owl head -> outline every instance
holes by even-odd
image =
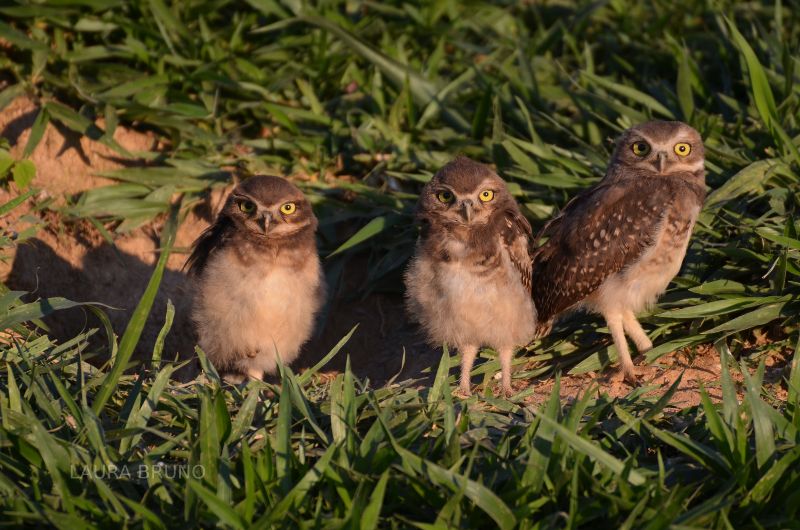
[[[704,149],[701,136],[694,128],[682,122],[676,121],[649,121],[626,130],[617,141],[611,164],[620,163],[629,167],[645,170],[648,174],[663,175],[704,172]]]
[[[505,182],[489,167],[463,156],[459,156],[439,170],[422,190],[418,207],[418,216],[428,221],[452,225],[467,226],[484,225],[489,222],[494,212],[511,208],[516,209],[516,203],[508,191]]]
[[[199,236],[193,245],[192,252],[183,267],[191,274],[201,274],[212,255],[227,245],[243,244],[246,249],[286,249],[299,248],[301,243],[314,246],[314,233],[318,224],[310,205],[300,190],[286,179],[273,176],[255,176],[239,184],[230,194],[214,223]]]
[[[228,219],[239,229],[259,238],[276,239],[289,236],[310,227],[312,232],[316,229],[317,220],[308,201],[297,187],[285,179],[274,176],[255,176],[240,183],[231,193],[218,217]]]

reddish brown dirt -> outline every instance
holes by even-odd
[[[106,146],[63,127],[51,123],[30,158],[37,166],[37,177],[34,185],[45,190],[52,196],[60,198],[90,188],[110,184],[110,180],[97,176],[97,173],[121,167],[125,161],[116,153]],[[30,136],[30,131],[39,110],[35,103],[26,97],[19,97],[0,112],[0,136],[6,138],[12,146],[11,153],[15,158],[19,158]],[[157,146],[157,140],[153,135],[142,133],[119,126],[115,131],[114,138],[120,145],[132,152],[151,151]],[[102,127],[103,123],[99,120],[98,125]]]
[[[33,238],[4,253],[4,259],[0,264],[0,280],[12,289],[31,292],[30,298],[62,296],[73,300],[99,302],[112,307],[108,312],[116,333],[121,334],[150,277],[156,259],[160,228],[157,223],[116,237],[111,246],[88,221],[65,219],[50,209],[33,214],[41,220],[41,227]],[[0,228],[20,231],[30,225],[18,219],[29,213],[34,204],[53,197],[55,207],[63,204],[66,197],[87,189],[110,184],[110,180],[96,176],[98,172],[138,163],[138,160],[122,160],[106,146],[50,124],[30,159],[36,164],[37,173],[32,186],[42,191],[35,197],[0,220]],[[177,314],[166,352],[191,352],[192,333],[185,321],[187,300],[185,275],[180,271],[185,256],[174,254],[170,259],[154,309],[143,333],[141,350],[150,352],[163,322],[167,300],[171,299],[176,306]],[[12,156],[20,157],[39,108],[28,98],[18,98],[0,113],[0,135],[10,141]],[[82,308],[58,313],[47,320],[55,337],[64,339],[98,323]],[[177,236],[176,247],[187,247],[208,224],[217,194],[211,197],[209,204],[196,208],[181,226]],[[156,140],[152,135],[118,127],[113,135],[116,141],[131,152],[149,151],[156,147]],[[0,204],[16,195],[0,187]]]
[[[700,401],[699,389],[702,384],[713,401],[720,401],[722,397],[719,384],[721,367],[719,354],[712,347],[702,346],[695,351],[680,350],[663,356],[651,365],[638,365],[635,369],[643,387],[652,388],[647,395],[660,395],[667,391],[680,376],[682,380],[671,401],[672,405],[679,408],[698,405]],[[580,397],[590,388],[599,396],[604,394],[610,398],[621,398],[633,391],[634,387],[623,379],[622,374],[613,366],[600,373],[591,372],[585,374],[566,376],[561,379],[560,395],[563,401],[575,400]],[[554,380],[550,378],[533,384],[533,394],[527,401],[532,404],[539,404],[550,398],[554,385]]]

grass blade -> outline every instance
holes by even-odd
[[[106,403],[113,393],[136,347],[156,296],[174,242],[177,229],[177,215],[179,206],[175,205],[171,210],[170,215],[162,233],[161,252],[152,275],[144,292],[128,324],[120,342],[117,355],[114,364],[100,387],[92,405],[93,410],[98,416]]]

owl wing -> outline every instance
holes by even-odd
[[[533,296],[541,321],[544,325],[558,314],[572,307],[594,292],[607,278],[637,261],[647,248],[654,244],[664,213],[679,191],[669,179],[639,177],[622,179],[596,186],[572,200],[556,218],[549,222],[536,238],[548,237],[547,241],[533,252],[532,274],[536,284]]]
[[[208,228],[197,238],[193,244],[192,251],[183,268],[190,274],[198,275],[202,273],[210,257],[223,246],[230,236],[234,229],[233,223],[229,218],[220,216],[215,223]]]
[[[518,271],[522,283],[527,291],[531,292],[532,284],[531,270],[532,262],[530,250],[533,235],[531,226],[527,219],[518,211],[509,209],[504,212],[501,228],[502,238],[502,244],[507,251],[514,267]]]

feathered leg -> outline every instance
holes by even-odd
[[[628,310],[623,313],[623,324],[625,332],[630,336],[636,345],[637,349],[640,354],[644,353],[652,349],[653,345],[651,341],[632,312]]]
[[[511,384],[511,369],[514,352],[514,348],[501,348],[498,352],[501,369],[501,386],[503,394],[507,397],[513,396],[513,390]]]
[[[621,364],[621,368],[626,380],[632,384],[639,384],[634,371],[634,367],[630,355],[626,337],[624,332],[623,319],[622,314],[612,314],[604,315],[618,353],[619,360]]]
[[[471,391],[471,371],[478,352],[478,346],[467,345],[459,347],[459,351],[461,355],[461,365],[460,384],[459,389],[460,393],[466,396],[470,395]]]

